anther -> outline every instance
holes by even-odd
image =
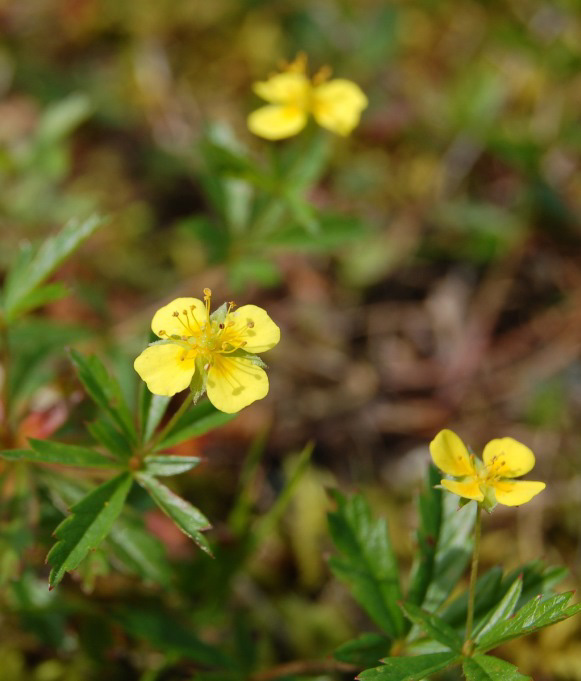
[[[156,334],[160,337],[166,335],[167,335],[165,330],[161,330]]]
[[[254,328],[255,325],[253,321],[251,320],[247,322],[247,327],[250,328]]]
[[[220,323],[219,326],[220,329],[224,329],[225,327],[226,326],[222,323]]]
[[[211,289],[207,288],[204,288],[203,291],[205,297],[210,297],[212,294]]]
[[[174,311],[172,314],[172,316],[176,317],[180,317],[179,316],[180,313],[178,311]]]
[[[237,305],[236,302],[232,301],[231,300],[228,304],[231,310],[238,306]]]

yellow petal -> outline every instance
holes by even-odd
[[[536,495],[546,488],[545,482],[529,481],[497,481],[488,483],[494,488],[497,502],[504,505],[511,506],[517,506],[528,502]]]
[[[485,447],[483,453],[483,461],[488,470],[488,475],[511,478],[518,477],[527,473],[534,467],[535,459],[533,452],[525,445],[509,437],[491,440]]]
[[[190,352],[190,356],[183,359],[184,349],[176,344],[168,343],[169,344],[153,345],[148,347],[137,357],[134,363],[134,368],[147,385],[151,392],[158,395],[171,396],[185,389],[189,386],[195,371],[195,354]]]
[[[155,314],[152,321],[152,329],[155,334],[163,338],[165,334],[160,334],[160,331],[164,331],[168,335],[192,335],[199,330],[199,324],[204,323],[206,319],[205,306],[203,302],[197,298],[183,297],[174,300],[158,310]],[[179,313],[179,316],[174,316],[175,311]],[[183,315],[185,310],[188,315]]]
[[[229,320],[234,321],[234,326],[227,330],[229,333],[224,335],[225,341],[231,333],[238,341],[245,341],[244,350],[251,353],[259,353],[264,352],[274,347],[280,341],[280,329],[263,309],[254,305],[244,305],[229,315]]]
[[[336,133],[345,136],[349,134],[359,123],[361,113],[368,103],[366,96],[356,84],[348,80],[342,79],[335,79],[315,87],[313,91],[313,100],[312,109],[315,119],[319,125]]]
[[[309,80],[303,73],[291,72],[285,72],[273,76],[265,81],[256,82],[253,87],[255,93],[263,99],[271,103],[278,104],[293,104],[304,107],[306,104],[310,95],[311,87]]]
[[[253,402],[266,396],[269,389],[269,382],[265,371],[247,359],[222,355],[214,355],[214,365],[209,369],[206,386],[208,398],[217,409],[227,413],[236,413]]]
[[[297,134],[305,127],[307,120],[307,115],[304,110],[296,106],[269,105],[258,109],[250,114],[247,121],[249,129],[252,133],[269,140],[277,140],[286,138]]]
[[[478,481],[455,481],[444,479],[440,481],[442,486],[449,491],[459,496],[473,500],[480,501],[484,501],[484,495],[480,488]]]
[[[435,464],[439,469],[448,474],[456,477],[471,476],[476,474],[467,449],[462,441],[457,434],[450,430],[444,429],[437,434],[430,444],[430,453]]]

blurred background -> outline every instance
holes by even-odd
[[[547,480],[547,491],[519,510],[500,508],[485,523],[483,564],[512,566],[537,556],[570,568],[569,588],[580,581],[581,429],[581,211],[581,6],[577,0],[404,0],[280,0],[139,0],[0,0],[0,267],[3,271],[23,239],[39,241],[71,217],[97,210],[112,218],[58,274],[73,288],[73,296],[45,307],[44,317],[78,330],[68,341],[105,355],[131,396],[138,386],[131,363],[145,343],[153,311],[178,295],[200,296],[203,286],[212,287],[216,299],[262,305],[283,329],[282,343],[268,355],[271,391],[267,399],[246,409],[230,425],[186,446],[205,456],[207,462],[179,482],[214,522],[212,542],[232,542],[226,523],[249,455],[259,459],[248,498],[257,518],[269,506],[305,443],[314,442],[312,458],[283,517],[274,523],[240,575],[232,577],[228,608],[253,610],[252,631],[262,665],[324,656],[361,629],[363,616],[327,568],[326,488],[364,489],[377,512],[387,516],[404,566],[414,550],[415,496],[429,457],[426,443],[443,427],[451,427],[478,452],[491,438],[510,435],[528,444],[538,456],[532,479]],[[177,680],[195,678],[183,655],[164,652],[113,624],[106,632],[79,601],[82,585],[70,579],[50,597],[37,568],[2,598],[0,661],[4,681],[75,681],[79,679]],[[301,51],[307,53],[312,73],[327,64],[335,76],[357,81],[370,100],[359,126],[348,139],[322,133],[273,144],[250,135],[245,116],[261,104],[251,87]],[[502,654],[538,680],[581,679],[580,626],[575,618],[535,638],[511,644]],[[48,384],[32,398],[28,428],[23,434],[81,432],[85,405],[64,356],[45,369]],[[284,212],[271,214],[265,229],[254,228],[264,209],[257,179],[285,166],[285,155],[314,160]],[[155,511],[145,511],[180,573],[179,587],[167,597],[195,608],[196,592],[187,579],[196,550]],[[113,571],[84,582],[92,600],[106,605],[162,596]],[[208,636],[218,637],[222,621],[213,603],[197,616]]]

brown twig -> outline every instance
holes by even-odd
[[[333,672],[349,673],[358,671],[358,667],[350,664],[328,659],[322,660],[300,660],[281,664],[255,674],[249,677],[251,681],[272,681],[283,676],[296,675],[306,675]]]

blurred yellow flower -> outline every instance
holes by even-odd
[[[465,498],[482,502],[489,510],[497,503],[509,506],[517,506],[529,501],[546,487],[545,482],[527,481],[517,481],[511,480],[527,473],[535,466],[535,456],[528,447],[510,437],[491,440],[484,448],[482,461],[470,453],[460,438],[452,431],[446,429],[439,432],[430,445],[431,456],[437,467],[459,480],[441,480],[442,487],[455,494]]]
[[[357,84],[345,79],[336,79],[328,80],[330,73],[328,68],[321,69],[311,80],[306,75],[307,60],[305,54],[301,54],[280,73],[272,75],[268,80],[255,83],[254,88],[255,93],[270,104],[251,113],[248,118],[248,126],[251,132],[261,137],[271,140],[277,140],[297,135],[306,125],[310,113],[319,125],[333,132],[343,136],[349,135],[359,122],[361,113],[367,106],[368,100]]]
[[[197,372],[197,396],[205,390],[211,403],[222,412],[233,413],[266,396],[269,389],[269,381],[262,362],[256,355],[272,348],[279,342],[280,330],[263,309],[253,305],[245,305],[234,311],[235,303],[224,304],[210,315],[211,290],[204,288],[204,302],[195,298],[178,298],[157,311],[152,320],[152,330],[161,340],[153,343],[136,358],[133,366],[151,392],[158,395],[171,396],[189,387]]]

